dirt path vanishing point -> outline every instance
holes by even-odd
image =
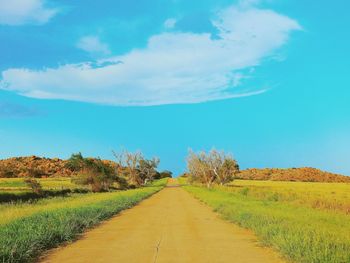
[[[201,203],[180,187],[170,185],[163,190],[131,209],[125,211],[84,234],[81,239],[67,246],[53,250],[41,262],[66,263],[75,262],[88,263],[107,262],[122,262],[129,263],[138,262],[143,263],[166,262],[183,262],[200,263],[204,262],[269,263],[283,262],[276,253],[267,248],[259,247],[254,235],[248,231],[240,228],[221,219],[208,207]]]

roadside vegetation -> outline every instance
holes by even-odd
[[[281,202],[288,203],[300,206],[305,206],[316,209],[326,210],[333,212],[343,213],[350,216],[350,183],[320,183],[314,182],[310,183],[306,182],[292,182],[264,181],[242,180],[235,180],[222,190],[233,192],[239,192],[243,193],[247,196],[261,200]]]
[[[215,180],[215,169],[220,170],[225,159],[226,154],[221,154],[219,159],[215,152],[196,154],[190,152],[188,160],[188,173],[183,176],[180,181],[185,189],[197,198],[211,207],[226,219],[243,227],[253,230],[263,244],[274,248],[292,262],[303,263],[343,263],[350,262],[350,222],[349,218],[350,210],[350,184],[346,183],[285,182],[271,181],[233,180],[240,173],[235,170],[229,183],[221,183],[217,176]],[[211,178],[209,181],[214,183],[207,184],[207,178]],[[253,176],[246,173],[246,177]],[[198,167],[193,170],[193,166]],[[317,178],[313,176],[309,178]]]
[[[34,156],[13,158],[5,160],[0,160],[0,262],[28,262],[34,260],[44,251],[65,242],[73,241],[83,231],[112,216],[122,210],[132,206],[163,188],[168,180],[172,175],[169,171],[157,172],[159,162],[158,158],[146,159],[140,152],[134,153],[123,151],[114,155],[118,158],[114,161],[85,157],[80,153],[74,154],[67,160],[43,158]]]
[[[317,263],[319,262],[330,263],[350,262],[350,221],[348,215],[340,213],[314,209],[300,205],[296,205],[285,202],[280,202],[272,199],[268,200],[250,196],[248,196],[246,190],[238,191],[227,191],[222,188],[207,189],[207,188],[195,186],[185,186],[184,188],[191,193],[197,198],[209,205],[226,219],[248,229],[252,229],[260,239],[263,244],[269,246],[273,247],[279,251],[287,258],[294,262],[303,263]]]
[[[157,169],[159,162],[158,158],[146,159],[141,152],[132,153],[124,150],[120,153],[113,153],[116,157],[116,161],[104,160],[97,158],[90,158],[84,157],[81,153],[73,154],[68,160],[52,159],[33,156],[12,158],[4,160],[0,160],[0,203],[7,202],[27,201],[50,197],[61,196],[65,196],[76,193],[99,192],[131,189],[141,187],[154,180],[172,177],[172,173],[166,170],[159,172]],[[34,173],[31,172],[40,170],[40,172]]]
[[[132,190],[103,193],[78,194],[68,197],[60,197],[49,199],[43,199],[32,204],[28,203],[6,204],[0,206],[0,262],[28,262],[36,257],[45,250],[56,246],[64,242],[68,242],[76,239],[78,234],[102,221],[114,215],[122,210],[130,207],[160,190],[166,183],[167,179],[162,179],[157,181],[142,188]]]

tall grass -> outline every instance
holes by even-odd
[[[223,187],[222,190],[235,192],[240,191],[245,191],[248,196],[266,200],[273,200],[307,206],[309,207],[334,211],[350,214],[350,183],[319,183],[297,182],[287,182],[265,181],[239,180],[234,180],[229,186],[231,187]]]
[[[258,195],[249,195],[249,187],[237,188],[236,190],[226,187],[211,189],[195,186],[184,186],[184,188],[196,197],[211,206],[225,218],[246,228],[252,229],[260,239],[263,244],[273,247],[278,250],[287,258],[292,261],[299,263],[350,263],[350,220],[349,216],[343,213],[316,209],[295,203],[291,203],[280,201],[271,195],[270,199],[264,197],[260,199]]]
[[[164,179],[162,183],[158,182],[158,186],[153,186],[127,191],[97,194],[79,195],[67,198],[55,198],[48,200],[42,200],[34,204],[24,204],[16,206],[6,205],[0,207],[0,262],[27,262],[32,260],[45,250],[56,246],[61,243],[73,240],[86,229],[110,217],[124,209],[128,208],[136,204],[145,198],[160,190],[166,184]]]

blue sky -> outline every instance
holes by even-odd
[[[150,157],[155,155],[161,157],[161,168],[181,173],[185,168],[185,159],[188,149],[208,150],[213,147],[233,153],[242,168],[253,167],[294,167],[309,166],[350,175],[350,71],[350,37],[348,30],[350,19],[347,13],[350,3],[344,0],[316,2],[312,0],[296,1],[289,0],[197,1],[171,0],[104,1],[30,0],[0,1],[0,158],[23,155],[37,155],[66,158],[72,153],[80,151],[86,155],[112,159],[112,151],[124,147],[130,150],[141,150]]]

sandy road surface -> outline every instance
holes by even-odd
[[[95,262],[124,262],[128,263],[137,262],[143,263],[164,262],[223,262],[272,263],[283,262],[272,250],[258,246],[255,237],[249,232],[222,220],[206,206],[201,203],[184,190],[171,185],[160,192],[131,209],[125,211],[83,235],[81,239],[67,246],[52,251],[41,261],[60,263],[79,262],[84,263]]]

